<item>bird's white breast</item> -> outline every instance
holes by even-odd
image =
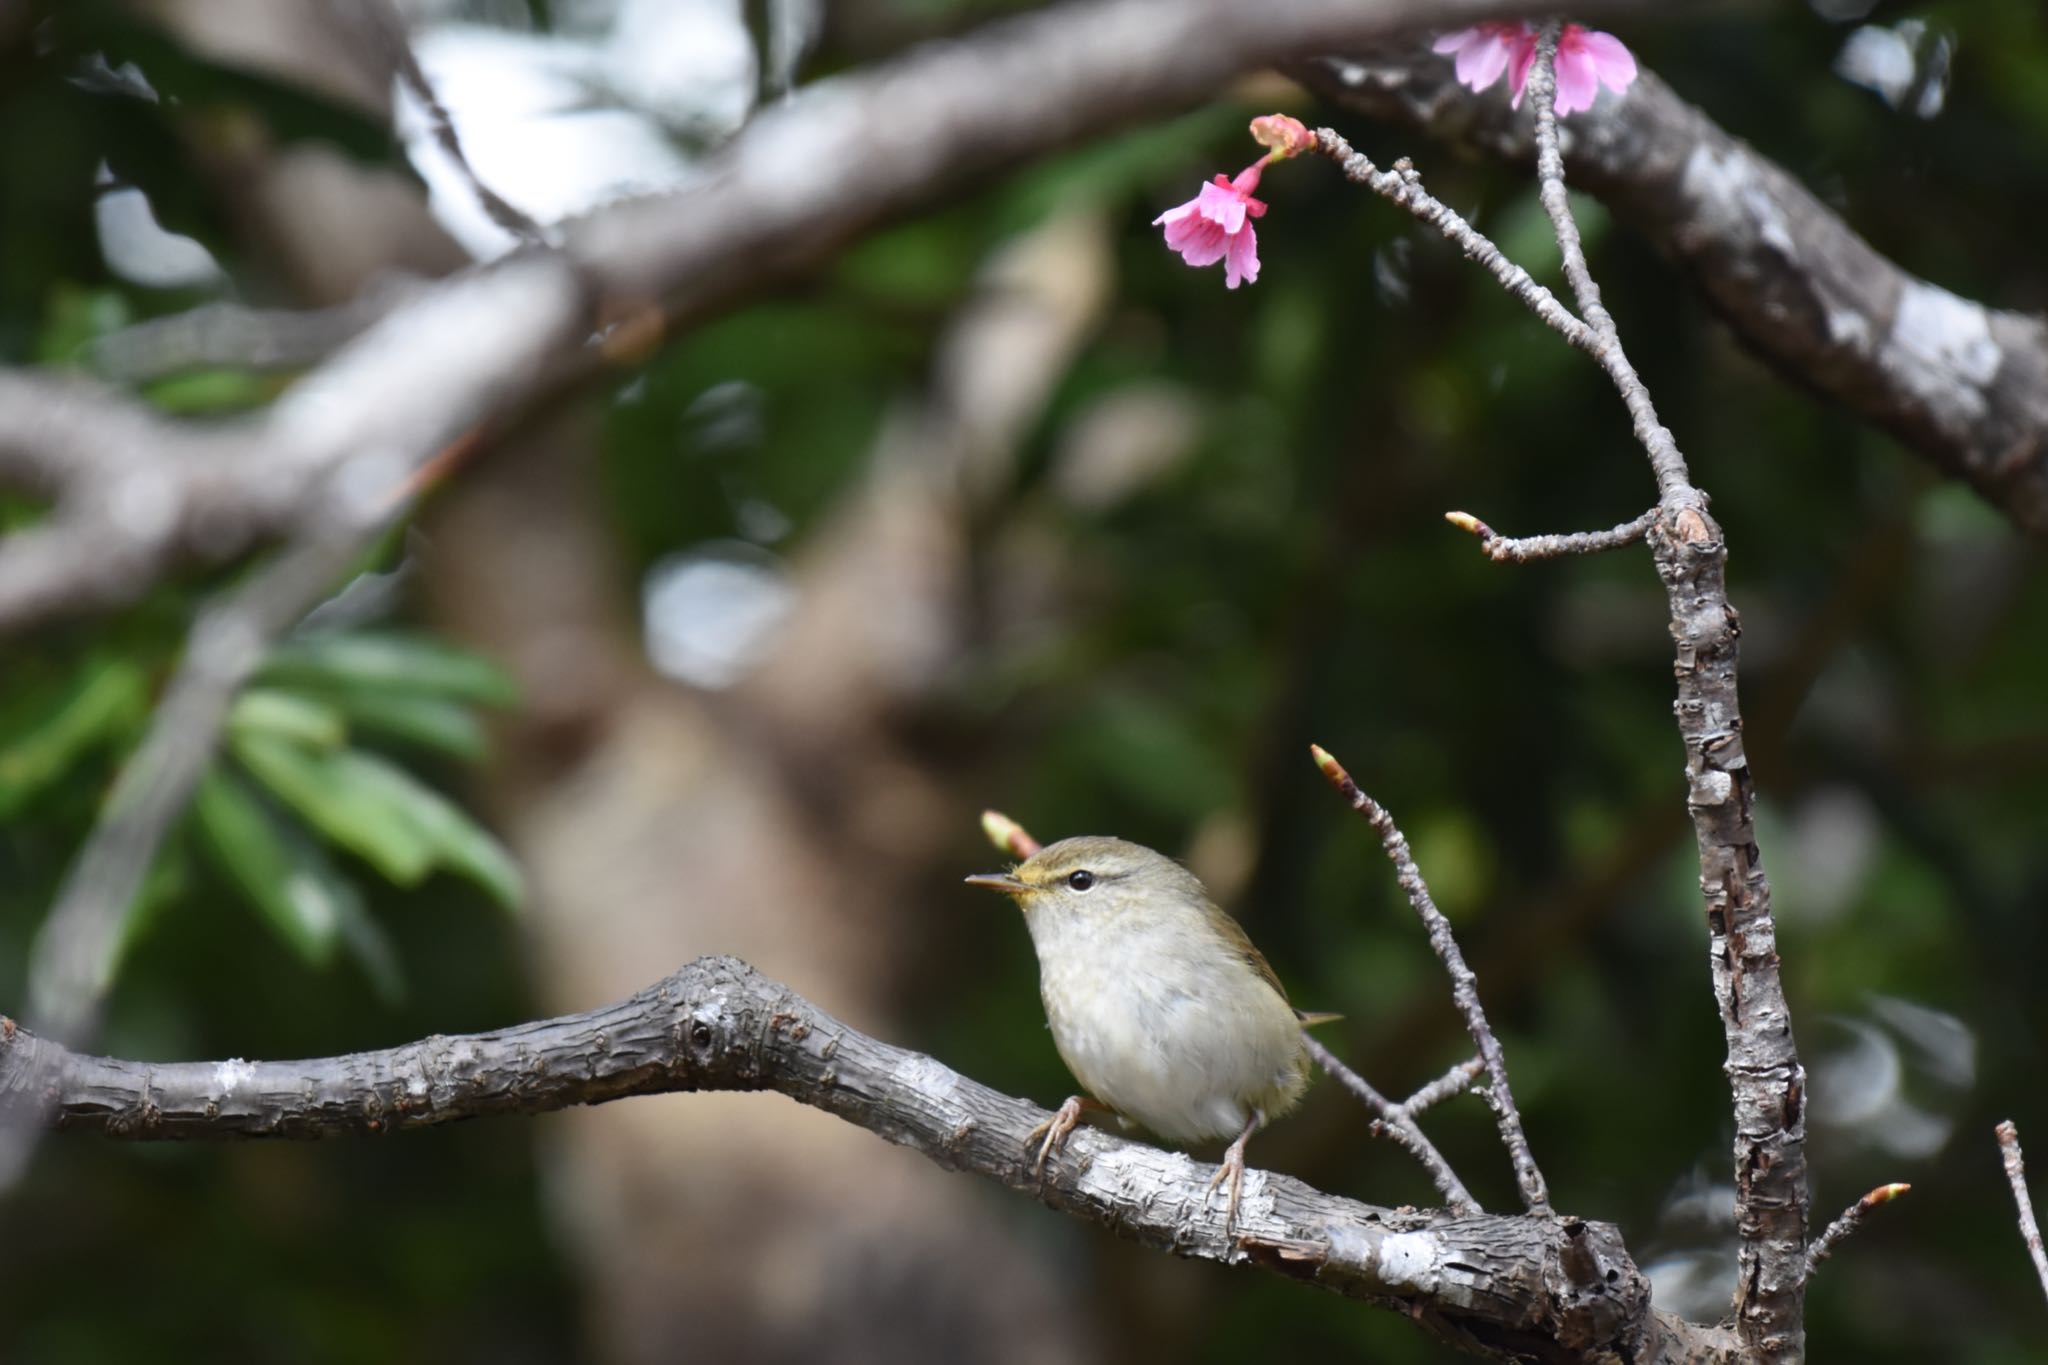
[[[1300,1025],[1285,1000],[1258,978],[1241,954],[1204,925],[1168,922],[1155,929],[1136,929],[1114,916],[1072,915],[1048,924],[1033,914],[1032,930],[1041,965],[1041,991],[1057,1049],[1077,1079],[1097,1098],[1170,1141],[1193,1141],[1236,1136],[1256,1107],[1270,1105],[1277,1093],[1291,1099],[1303,1083]]]

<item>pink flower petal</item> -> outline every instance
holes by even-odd
[[[1580,43],[1592,60],[1598,79],[1616,94],[1623,93],[1634,80],[1638,70],[1636,61],[1625,45],[1611,34],[1597,31],[1586,31]]]
[[[1166,211],[1152,221],[1152,225],[1171,225],[1197,212],[1198,200],[1191,200]]]
[[[1528,42],[1516,46],[1509,78],[1512,95],[1511,107],[1518,109],[1526,88],[1528,78],[1535,56],[1535,43],[1532,37]]]
[[[1439,54],[1449,54],[1458,51],[1473,41],[1480,35],[1480,31],[1476,26],[1440,36],[1433,43],[1432,50]]]
[[[1559,117],[1591,108],[1598,93],[1598,82],[1594,62],[1589,53],[1576,45],[1569,52],[1560,48],[1555,60],[1556,85],[1555,108]]]
[[[1226,287],[1233,290],[1242,282],[1256,282],[1260,268],[1256,247],[1256,230],[1247,223],[1243,230],[1231,239],[1225,261]]]
[[[1218,225],[1209,219],[1193,218],[1186,221],[1177,239],[1170,236],[1168,240],[1169,247],[1179,252],[1187,265],[1194,267],[1204,267],[1222,259],[1229,246],[1230,236]]]
[[[1211,183],[1202,187],[1198,201],[1201,216],[1220,226],[1225,233],[1234,233],[1242,228],[1245,218],[1245,204],[1243,199],[1231,189]]]
[[[1488,36],[1459,52],[1456,63],[1456,75],[1459,82],[1476,92],[1485,90],[1497,80],[1508,65],[1511,50],[1509,44],[1494,36]]]

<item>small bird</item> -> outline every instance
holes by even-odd
[[[1199,879],[1174,860],[1141,845],[1110,837],[1080,836],[1046,846],[1007,873],[969,876],[966,882],[1011,896],[1022,910],[1040,962],[1042,998],[1057,1051],[1087,1094],[1073,1096],[1026,1140],[1039,1143],[1035,1168],[1041,1175],[1047,1156],[1059,1149],[1086,1109],[1105,1109],[1177,1143],[1234,1138],[1208,1190],[1230,1178],[1226,1228],[1234,1226],[1245,1169],[1244,1150],[1252,1133],[1296,1104],[1310,1080],[1302,1029],[1340,1016],[1303,1014],[1294,1010],[1273,970],[1235,920],[1213,903]]]

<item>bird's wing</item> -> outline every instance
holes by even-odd
[[[1212,905],[1209,919],[1229,947],[1241,956],[1257,975],[1271,987],[1284,1003],[1288,998],[1285,988],[1268,962],[1236,920],[1226,912]]]

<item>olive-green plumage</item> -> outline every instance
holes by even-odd
[[[1007,874],[967,879],[1013,897],[1022,910],[1040,961],[1042,998],[1057,1050],[1083,1088],[1102,1104],[1163,1137],[1180,1142],[1237,1137],[1225,1166],[1241,1181],[1243,1140],[1257,1127],[1296,1105],[1310,1078],[1302,1023],[1271,968],[1234,919],[1215,905],[1196,876],[1171,859],[1134,842],[1085,835],[1047,846]],[[1048,1144],[1055,1147],[1079,1110],[1069,1103]]]

